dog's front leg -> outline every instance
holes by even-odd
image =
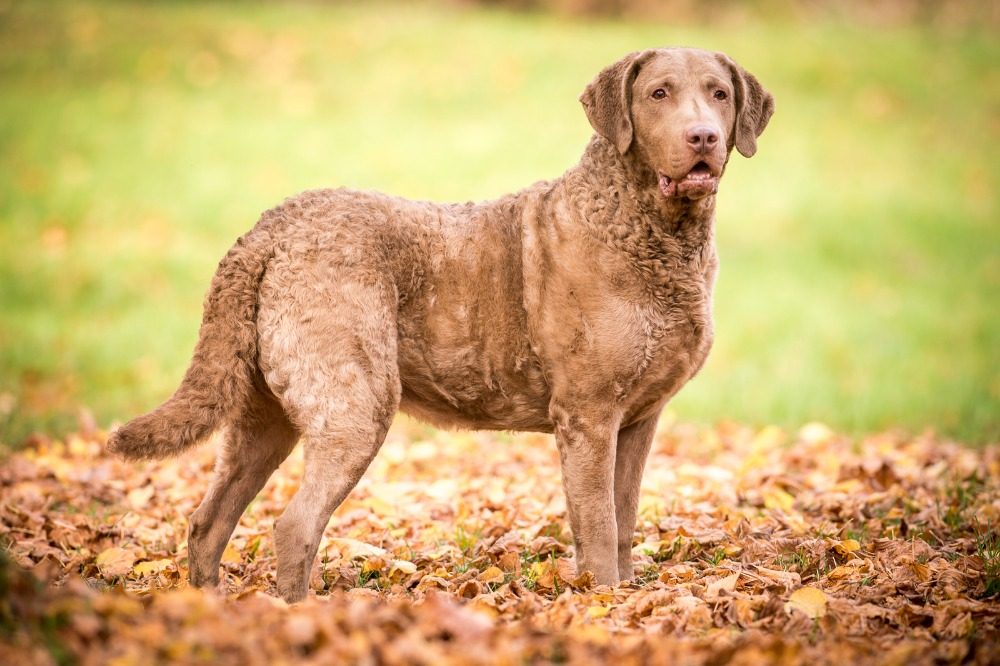
[[[617,552],[618,572],[621,580],[631,580],[633,576],[632,553],[632,542],[635,530],[641,478],[653,439],[659,415],[659,407],[653,416],[629,425],[618,432],[616,449],[614,490],[618,536]]]
[[[586,410],[572,411],[553,405],[551,410],[561,462],[561,467],[568,512],[576,549],[577,570],[581,572],[588,570],[594,573],[596,583],[612,585],[619,582],[617,552],[618,535],[614,498],[614,486],[617,425],[617,419],[609,414],[601,414]]]

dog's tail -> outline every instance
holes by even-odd
[[[111,434],[106,448],[110,452],[131,460],[164,458],[176,455],[207,437],[226,422],[234,409],[246,403],[255,388],[258,352],[256,321],[259,285],[272,252],[271,234],[263,223],[240,238],[219,264],[204,303],[204,312],[198,340],[191,363],[180,385],[171,398],[155,410],[132,420]]]

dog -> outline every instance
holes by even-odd
[[[130,460],[176,455],[226,425],[227,431],[208,493],[189,521],[190,580],[194,586],[218,585],[220,557],[241,514],[300,438],[304,438],[304,479],[275,526],[278,594],[291,603],[304,598],[320,539],[333,511],[353,488],[379,449],[397,409],[439,426],[555,433],[578,569],[591,571],[597,584],[615,584],[633,576],[631,555],[640,482],[659,414],[669,399],[702,367],[713,341],[712,294],[718,264],[713,233],[716,192],[733,148],[750,158],[774,110],[773,99],[756,78],[723,54],[683,48],[663,48],[631,53],[599,72],[579,97],[594,132],[579,163],[559,178],[483,203],[441,204],[344,189],[307,191],[266,212],[221,260],[211,285],[192,362],[175,394],[159,407],[112,432],[107,449]]]

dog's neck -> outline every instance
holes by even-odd
[[[588,180],[586,192],[602,191],[608,194],[607,200],[578,202],[584,222],[589,230],[608,244],[633,254],[651,258],[680,253],[681,257],[688,258],[701,253],[713,240],[715,195],[693,200],[684,198],[668,199],[660,192],[657,173],[633,149],[622,155],[609,141],[595,134],[587,146],[578,167],[567,174],[568,179],[583,178]],[[622,219],[625,214],[637,211],[642,219]],[[631,205],[621,206],[621,200],[630,199]]]

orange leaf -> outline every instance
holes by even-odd
[[[503,583],[505,576],[504,572],[500,568],[493,566],[480,573],[478,577],[479,581],[489,584]]]
[[[96,561],[97,566],[103,576],[108,579],[126,575],[131,572],[135,560],[135,556],[133,552],[119,547],[112,547],[102,552],[97,556]]]
[[[827,598],[824,592],[814,587],[807,586],[795,591],[790,597],[788,602],[785,605],[786,612],[797,610],[804,613],[808,618],[815,619],[822,617],[826,614]]]

